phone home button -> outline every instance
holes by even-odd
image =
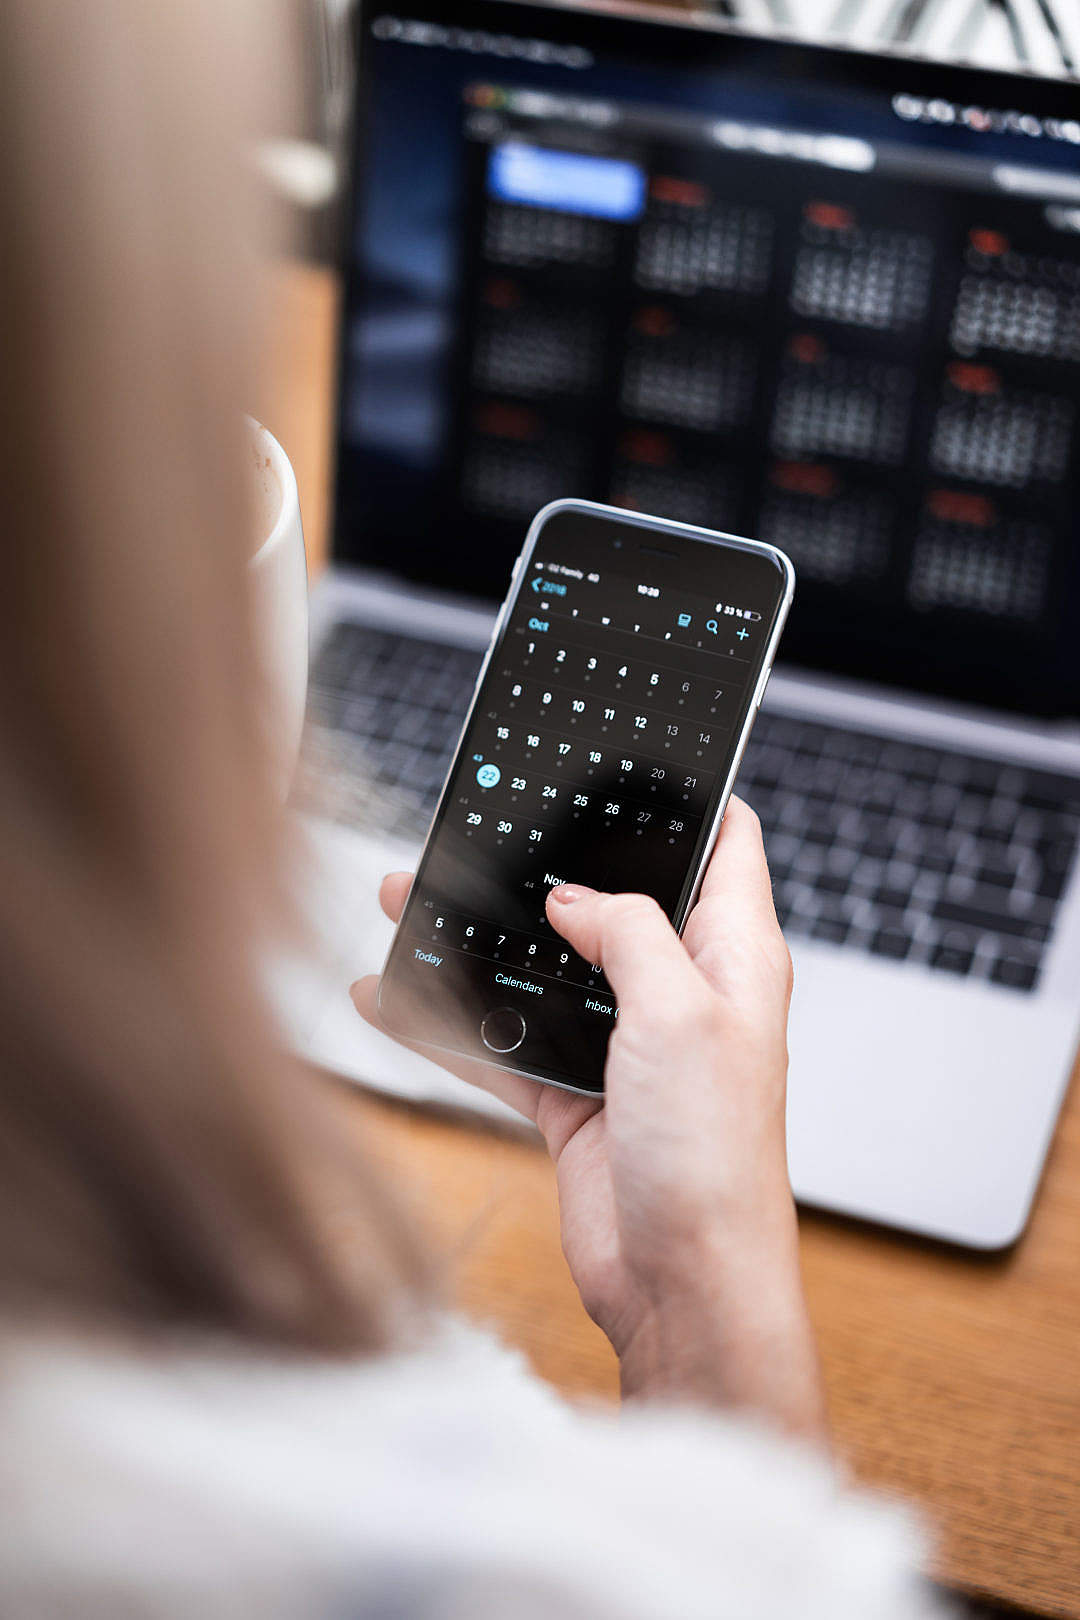
[[[483,1042],[492,1051],[498,1054],[507,1054],[517,1049],[524,1039],[526,1032],[526,1020],[516,1008],[502,1007],[488,1013],[481,1022],[480,1031]]]

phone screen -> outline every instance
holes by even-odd
[[[397,1033],[576,1089],[601,1092],[607,1042],[617,1017],[616,999],[598,966],[580,960],[545,920],[545,900],[552,886],[575,881],[602,890],[647,892],[679,926],[696,891],[767,664],[791,596],[791,567],[776,550],[678,527],[657,526],[614,511],[567,503],[539,520],[527,545],[379,987],[382,1018]]]

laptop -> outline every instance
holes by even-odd
[[[415,861],[528,520],[550,498],[579,496],[772,541],[793,557],[799,582],[784,645],[737,784],[764,825],[778,911],[795,959],[789,1119],[791,1180],[803,1202],[981,1249],[1009,1245],[1026,1223],[1072,1065],[1080,1023],[1080,547],[1080,109],[1074,84],[754,37],[654,12],[632,16],[495,0],[402,0],[401,11],[361,4],[357,21],[359,83],[341,325],[332,565],[315,592],[308,776],[319,795],[311,903],[327,965],[291,991],[290,1018],[303,1049],[331,1070],[416,1099],[498,1110],[499,1106],[360,1024],[345,993],[352,978],[380,967],[390,932],[374,901],[380,874]]]

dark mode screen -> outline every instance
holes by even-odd
[[[530,1030],[515,1061],[533,1072],[567,1073],[600,1060],[615,1017],[615,1002],[600,970],[573,953],[545,919],[546,896],[556,883],[579,882],[608,891],[646,891],[675,916],[706,843],[784,591],[785,575],[772,558],[564,511],[543,529],[492,659],[434,827],[389,969],[416,999],[410,1029],[434,1012],[473,1045],[484,1012],[504,1004],[522,1008]]]
[[[1080,125],[1066,115],[1076,91],[994,76],[526,7],[461,6],[461,26],[371,9],[362,29],[363,111],[347,298],[337,522],[339,555],[497,601],[531,515],[550,498],[581,496],[773,542],[792,556],[800,582],[784,653],[808,665],[1030,710],[1080,710],[1077,668],[1077,382],[1080,375]],[[1032,113],[1020,95],[1062,98],[1060,116]],[[956,99],[929,93],[947,78]]]

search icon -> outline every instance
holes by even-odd
[[[714,634],[718,634],[718,622],[714,619],[710,619],[706,621],[705,629]]]

